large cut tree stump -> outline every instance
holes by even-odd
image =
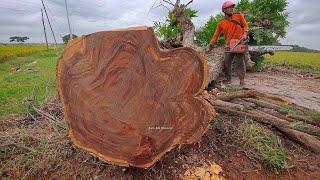
[[[161,158],[164,154],[180,144],[187,144],[199,141],[201,137],[210,127],[209,122],[215,115],[214,111],[211,105],[205,101],[201,95],[207,83],[208,73],[208,68],[204,58],[191,48],[184,47],[166,51],[160,50],[152,28],[141,27],[122,30],[101,32],[85,36],[72,41],[66,48],[58,61],[57,68],[57,85],[65,116],[68,123],[70,137],[76,145],[107,162],[122,166],[132,166],[145,168],[149,167]]]

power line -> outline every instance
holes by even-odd
[[[46,14],[46,15],[49,25],[50,28],[55,42],[56,47],[57,45],[57,43],[53,30],[48,16],[45,5],[44,6],[43,0],[41,0],[44,10]]]
[[[60,28],[61,24],[65,24],[63,23],[65,22],[61,23],[61,21],[57,19],[55,19],[54,12],[53,14],[47,3],[44,1],[44,3],[46,7],[49,12],[48,14],[51,14],[52,19],[55,24],[55,27],[57,27],[60,35],[62,38],[63,35],[61,34],[64,34],[62,29]]]
[[[72,34],[70,25],[69,14],[67,5],[67,1],[65,0],[65,5],[67,16],[69,30],[70,36],[71,41],[73,39],[73,35]]]
[[[47,36],[45,26],[43,14],[43,10],[41,8],[42,21],[44,33],[46,42],[47,50],[49,49],[48,46]]]

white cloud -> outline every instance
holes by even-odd
[[[151,8],[154,3],[158,4],[159,0],[154,1],[140,0],[124,0],[120,1],[110,0],[67,0],[69,6],[71,25],[74,33],[78,35],[119,28],[123,28],[128,26],[145,25],[152,26],[154,21],[164,21],[167,10],[163,7]],[[1,0],[0,5],[0,42],[8,42],[10,36],[15,35],[25,35],[30,37],[29,42],[44,42],[40,8],[42,7],[40,0]],[[318,13],[320,10],[320,2],[316,0],[310,0],[306,1],[298,0],[288,0],[289,4],[288,8],[290,25],[288,29],[287,37],[280,42],[287,44],[297,44],[316,49],[320,49],[319,37],[320,20]],[[68,34],[68,30],[64,0],[44,0],[48,7],[48,12],[57,38],[61,43],[61,36]],[[208,20],[210,16],[220,13],[220,8],[224,0],[195,0],[191,5],[192,8],[198,10],[198,17],[194,19],[194,24],[198,27],[202,26]],[[182,0],[183,3],[189,0]],[[48,26],[47,33],[50,33]],[[49,40],[52,42],[52,38]]]

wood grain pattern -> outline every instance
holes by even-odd
[[[58,61],[57,68],[57,85],[65,116],[68,123],[70,137],[77,146],[88,151],[106,162],[122,166],[132,166],[144,168],[148,168],[158,160],[167,152],[178,145],[197,142],[209,127],[209,122],[215,115],[212,106],[205,101],[201,95],[207,83],[208,67],[203,57],[190,48],[181,48],[165,51],[160,50],[152,28],[143,27],[120,30],[100,32],[79,38],[68,44]]]

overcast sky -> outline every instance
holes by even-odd
[[[123,0],[119,1],[113,0],[67,0],[69,9],[71,25],[73,33],[78,35],[87,34],[100,31],[131,26],[145,25],[152,26],[155,21],[164,21],[167,11],[165,7],[156,7],[161,0]],[[0,0],[0,42],[8,42],[10,36],[30,36],[29,42],[44,42],[43,29],[41,19],[41,0]],[[289,15],[290,26],[287,31],[287,38],[280,40],[284,44],[296,44],[310,48],[320,50],[320,14],[320,0],[288,0],[289,4],[287,11]],[[69,32],[68,29],[64,0],[44,0],[55,33],[58,41],[61,42],[61,37]],[[220,12],[220,7],[224,0],[194,0],[190,7],[199,11],[198,17],[194,19],[194,24],[198,27],[203,26],[210,16]],[[49,27],[47,25],[47,32],[49,35],[49,41],[53,42]]]

